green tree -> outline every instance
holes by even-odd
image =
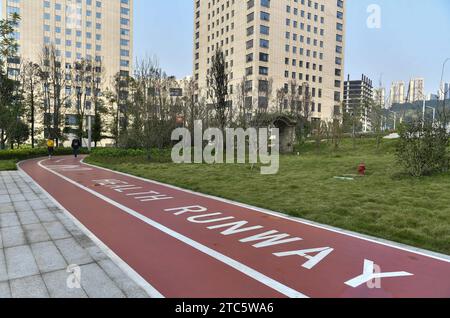
[[[22,100],[20,89],[20,81],[18,81],[18,73],[13,73],[9,77],[8,70],[9,61],[15,57],[18,49],[18,45],[14,35],[15,28],[20,20],[20,16],[17,14],[13,14],[6,19],[0,21],[0,148],[5,149],[7,141],[11,142],[10,134],[15,130],[15,126],[21,119],[23,115],[21,102]]]
[[[209,90],[208,94],[213,103],[215,111],[216,119],[221,129],[225,130],[229,118],[230,106],[228,98],[229,94],[229,75],[226,68],[226,63],[224,54],[222,50],[218,49],[212,59],[212,65],[209,71],[207,81],[208,79],[208,86]]]
[[[6,66],[8,58],[14,57],[17,53],[18,48],[18,44],[16,40],[13,35],[14,35],[15,28],[18,24],[20,20],[20,16],[16,13],[13,13],[8,19],[4,19],[0,20],[0,68],[4,68]]]
[[[404,168],[405,172],[414,177],[419,177],[438,172],[448,171],[450,162],[448,148],[450,144],[449,135],[444,127],[433,126],[432,124],[428,123],[423,124],[421,120],[411,122],[401,125],[399,131],[401,137],[396,150],[398,164]]]

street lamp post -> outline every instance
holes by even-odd
[[[443,96],[444,101],[445,99],[445,95],[444,80],[444,76],[446,64],[450,61],[450,58],[446,58],[443,64],[442,69],[440,85],[441,85],[440,89],[441,93],[440,95]]]
[[[436,116],[436,108],[430,106],[426,106],[426,108],[433,110],[433,125],[434,127]]]
[[[422,123],[422,127],[423,129],[425,125],[425,121],[426,109],[428,106],[426,104],[426,100],[424,97],[423,102],[423,110]]]
[[[389,112],[394,114],[394,132],[396,129],[397,115],[397,113],[393,111],[389,111]]]

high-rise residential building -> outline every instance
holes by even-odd
[[[373,92],[373,85],[372,81],[368,77],[363,74],[359,80],[351,80],[349,74],[347,81],[344,82],[344,111],[348,113],[352,113],[356,116],[360,116],[363,126],[363,130],[366,132],[371,130],[371,123],[370,118],[371,106],[373,102],[374,97]]]
[[[443,94],[444,94],[445,99],[446,99],[450,100],[450,83],[445,83],[444,86]]]
[[[64,103],[65,131],[71,132],[76,125],[77,118],[75,106],[80,107],[80,98],[76,100],[81,84],[75,70],[81,65],[80,61],[93,61],[86,64],[86,71],[95,70],[91,73],[96,78],[91,82],[93,87],[86,85],[85,92],[87,98],[82,100],[86,109],[85,118],[92,116],[93,97],[102,95],[95,93],[110,86],[116,74],[128,75],[132,72],[133,49],[133,0],[2,0],[2,15],[5,19],[13,13],[20,14],[20,21],[16,29],[15,36],[19,45],[18,58],[8,65],[10,75],[16,74],[19,70],[19,65],[30,62],[40,64],[42,68],[49,67],[49,55],[56,61],[61,80]],[[47,100],[43,100],[46,109],[45,118],[49,118],[54,102],[48,97],[49,104]],[[49,131],[44,131],[45,138],[49,135]],[[95,87],[94,81],[101,84]]]
[[[415,78],[410,80],[407,97],[407,102],[412,103],[426,99],[425,88],[425,80],[422,78]]]
[[[229,100],[235,109],[244,106],[254,114],[259,111],[290,110],[294,95],[295,105],[302,109],[307,109],[312,119],[332,120],[335,110],[340,108],[343,94],[345,30],[345,5],[343,0],[300,0],[296,1],[252,0],[245,1],[227,0],[194,0],[194,78],[197,83],[197,96],[207,96],[207,73],[211,67],[215,51],[221,49],[224,54],[230,81]]]
[[[439,100],[439,96],[440,95],[431,93],[427,95],[426,100],[429,101],[435,101]]]
[[[32,61],[36,63],[41,59],[44,46],[55,46],[57,55],[63,60],[69,62],[84,59],[101,60],[106,77],[111,77],[120,72],[131,72],[133,51],[133,0],[2,0],[2,14],[4,19],[12,13],[18,13],[21,18],[16,34],[19,45],[19,55],[23,60]]]
[[[373,90],[373,96],[374,102],[378,105],[382,107],[380,108],[384,108],[387,106],[386,103],[386,90],[384,87],[380,87]]]
[[[405,103],[405,84],[402,80],[397,82],[393,82],[391,87],[390,94],[390,105],[397,104],[401,104]]]

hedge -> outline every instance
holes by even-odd
[[[150,152],[150,157],[147,150],[143,149],[133,149],[111,148],[101,148],[99,149],[94,149],[91,153],[90,157],[96,160],[113,159],[111,160],[118,159],[129,158],[135,160],[155,162],[163,163],[167,162],[171,162],[171,149],[159,149],[153,148]]]
[[[4,150],[0,150],[0,160],[14,160],[19,161],[36,158],[48,156],[47,148],[26,148],[24,149]],[[55,156],[68,155],[72,154],[72,148],[56,148],[54,154]],[[88,154],[87,149],[82,149],[79,153]]]

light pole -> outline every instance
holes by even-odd
[[[389,111],[389,112],[394,114],[394,132],[396,129],[397,115],[397,113],[393,111]]]
[[[434,127],[436,116],[436,108],[430,106],[426,106],[426,108],[434,110],[433,111],[433,125]]]
[[[426,104],[426,100],[427,99],[423,98],[423,109],[422,124],[422,128],[426,127],[425,126],[425,121],[426,109],[428,106]]]
[[[450,58],[446,58],[443,64],[442,69],[440,85],[441,85],[440,89],[441,93],[440,95],[443,96],[444,101],[445,99],[445,95],[444,80],[444,76],[446,64],[450,61]]]

